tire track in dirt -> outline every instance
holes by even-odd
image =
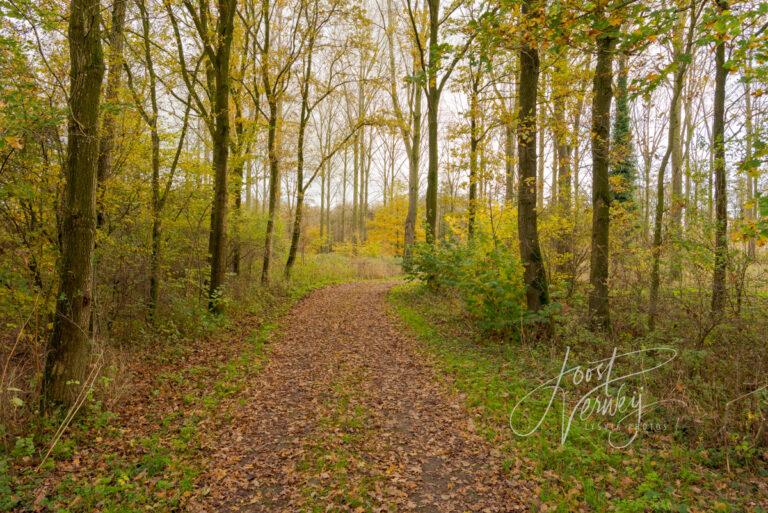
[[[502,472],[501,454],[475,433],[471,419],[458,398],[449,393],[416,350],[416,343],[389,311],[386,295],[392,283],[356,283],[323,288],[307,296],[282,320],[279,332],[274,335],[268,363],[239,396],[222,405],[222,418],[208,429],[209,464],[195,498],[188,507],[192,511],[237,511],[260,512],[335,511],[503,512],[526,511],[531,484],[510,479]]]

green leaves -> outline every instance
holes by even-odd
[[[410,277],[423,281],[434,288],[457,292],[465,304],[468,312],[476,319],[479,327],[486,331],[502,335],[512,335],[519,325],[523,316],[524,304],[524,286],[522,280],[522,265],[513,253],[502,246],[486,249],[479,245],[462,246],[451,244],[434,247],[425,244],[415,247],[412,268],[408,271]]]

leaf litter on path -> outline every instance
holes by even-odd
[[[391,284],[366,282],[333,286],[313,292],[286,314],[272,340],[267,364],[250,378],[241,391],[223,402],[212,425],[207,427],[204,444],[209,461],[187,509],[197,512],[397,511],[402,512],[507,512],[528,511],[534,484],[502,472],[501,453],[475,432],[472,420],[459,398],[452,395],[417,349],[417,342],[389,315],[386,296]]]

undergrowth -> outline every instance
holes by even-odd
[[[204,467],[204,454],[200,424],[221,413],[217,410],[222,401],[240,391],[248,378],[259,371],[267,356],[269,335],[276,327],[275,321],[300,299],[313,290],[327,285],[360,279],[384,278],[398,272],[393,262],[370,258],[352,258],[335,255],[316,255],[298,264],[290,283],[278,282],[268,289],[234,291],[227,315],[217,318],[201,312],[197,326],[185,328],[183,336],[166,326],[142,337],[129,348],[110,348],[128,362],[118,372],[108,366],[76,418],[45,460],[45,456],[61,418],[57,416],[30,418],[26,431],[18,431],[9,449],[0,453],[0,511],[114,512],[137,511],[170,511],[182,509]]]
[[[576,511],[664,512],[671,511],[739,511],[762,512],[768,508],[768,466],[762,456],[737,459],[732,454],[729,469],[713,449],[686,438],[686,432],[660,411],[651,412],[643,419],[637,438],[626,448],[613,448],[607,436],[612,432],[614,445],[618,445],[616,435],[625,442],[632,435],[626,428],[596,416],[575,419],[562,445],[561,402],[555,401],[540,427],[533,429],[547,408],[552,391],[547,388],[533,395],[511,415],[518,401],[545,382],[559,376],[568,340],[552,345],[533,346],[484,338],[470,315],[466,314],[457,299],[432,292],[425,285],[407,284],[395,288],[389,298],[399,315],[423,343],[423,347],[449,385],[465,397],[467,405],[485,437],[500,448],[506,456],[505,470],[528,479],[532,471],[537,484],[538,495],[530,510],[567,512]],[[569,366],[588,363],[580,354],[570,354]],[[647,363],[649,367],[664,356],[649,352]],[[654,379],[653,373],[646,373],[642,379]],[[576,387],[569,392],[584,392],[584,388]],[[648,401],[657,400],[646,390]]]

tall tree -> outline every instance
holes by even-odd
[[[682,212],[684,201],[682,189],[683,167],[681,111],[681,103],[678,99],[671,107],[677,111],[669,115],[676,120],[674,126],[670,123],[671,136],[668,140],[672,146],[670,159],[671,163],[670,222],[672,239],[678,241],[682,235]],[[675,61],[679,62],[684,51],[683,42],[686,21],[685,10],[681,10],[673,34],[673,57]],[[678,252],[673,251],[671,256],[670,269],[672,279],[679,279],[681,275],[681,266]],[[674,74],[674,80],[682,83],[673,83],[673,89],[684,90],[685,74]],[[687,61],[691,56],[686,56]]]
[[[662,246],[662,235],[664,204],[664,183],[665,171],[675,146],[674,141],[680,121],[679,117],[680,109],[675,108],[679,102],[683,91],[683,80],[677,75],[685,75],[689,61],[687,57],[692,50],[697,17],[699,12],[696,8],[696,0],[691,0],[689,7],[690,25],[688,30],[684,52],[678,55],[679,62],[676,68],[673,86],[672,97],[670,101],[667,148],[660,164],[657,177],[656,202],[652,248],[652,263],[649,296],[649,313],[648,326],[650,331],[655,328],[655,322],[658,305],[658,297],[660,282],[660,262]]]
[[[437,223],[438,169],[438,124],[440,100],[443,89],[454,69],[471,44],[477,33],[474,29],[467,37],[463,45],[455,51],[447,66],[443,67],[442,62],[448,46],[440,43],[440,28],[450,17],[441,15],[441,0],[425,0],[428,17],[428,35],[427,46],[422,43],[412,0],[407,0],[406,4],[412,31],[411,36],[414,40],[421,70],[426,70],[425,79],[422,83],[427,101],[428,162],[427,187],[425,196],[426,206],[426,238],[428,243],[435,243]],[[456,11],[461,5],[461,1],[451,5],[450,12]]]
[[[102,53],[99,0],[72,0],[70,9],[68,31],[70,62],[70,78],[67,151],[65,170],[66,179],[61,230],[61,260],[59,266],[59,285],[53,329],[47,348],[43,384],[43,405],[45,410],[57,404],[68,406],[74,404],[81,388],[86,386],[90,366],[91,344],[89,337],[89,324],[92,306],[92,263],[96,226],[95,206],[99,149],[99,111],[101,88],[105,67]]]
[[[160,185],[161,174],[160,135],[159,128],[158,81],[152,49],[151,24],[149,11],[144,0],[136,0],[141,22],[141,49],[136,51],[143,59],[149,96],[149,110],[146,109],[135,86],[131,69],[126,63],[124,67],[128,78],[128,85],[136,107],[150,131],[151,161],[152,174],[151,179],[151,206],[152,216],[148,314],[150,322],[155,322],[159,295],[160,282],[162,213],[176,172],[183,147],[188,125],[191,100],[188,98],[185,104],[185,110],[180,134],[176,149],[163,190]]]
[[[610,112],[612,96],[612,66],[615,38],[609,29],[601,32],[597,37],[596,64],[593,81],[592,124],[591,144],[592,148],[592,234],[591,247],[589,309],[590,324],[593,328],[608,329],[610,325],[608,276],[609,230],[611,194],[609,180],[610,152]],[[604,3],[599,2],[596,15],[599,23],[605,25]]]
[[[619,57],[619,66],[617,77],[615,104],[615,115],[613,135],[613,147],[614,161],[610,173],[613,178],[613,191],[612,198],[621,203],[626,203],[634,199],[634,183],[636,176],[636,164],[632,140],[628,85],[628,60],[626,54]]]
[[[389,65],[389,94],[392,104],[393,112],[405,147],[409,165],[408,182],[408,208],[404,226],[403,266],[407,269],[410,264],[412,256],[412,248],[415,241],[418,201],[420,153],[421,145],[422,88],[416,76],[424,73],[419,67],[419,60],[413,51],[412,61],[411,78],[408,84],[409,112],[404,113],[398,94],[397,79],[397,67],[395,57],[395,37],[397,27],[393,0],[387,0],[386,31]],[[419,33],[418,37],[423,40],[423,36]]]
[[[524,33],[520,51],[519,99],[518,150],[519,175],[518,186],[518,229],[521,259],[524,265],[524,280],[526,287],[526,298],[528,310],[538,311],[549,302],[549,295],[547,278],[539,242],[537,220],[537,152],[536,148],[537,120],[537,101],[539,70],[539,54],[536,44],[536,38],[532,29],[536,19],[540,16],[542,6],[539,0],[525,0],[521,6],[526,29]]]
[[[728,251],[727,234],[727,191],[725,157],[725,92],[728,70],[725,58],[725,35],[719,33],[715,47],[715,80],[714,111],[712,129],[714,144],[715,210],[715,262],[713,275],[712,298],[711,305],[713,314],[719,317],[722,313],[726,302],[726,275]],[[714,0],[719,16],[729,9],[727,0]]]
[[[251,30],[260,31],[261,39],[254,38],[259,50],[260,58],[262,86],[266,99],[268,110],[264,115],[267,120],[267,148],[269,168],[268,214],[266,227],[261,277],[262,284],[268,284],[274,240],[274,233],[279,201],[280,179],[280,136],[283,96],[288,86],[288,79],[293,65],[300,56],[304,41],[300,34],[301,20],[302,16],[296,15],[288,36],[291,45],[287,50],[275,47],[277,39],[273,33],[273,17],[277,16],[278,9],[274,9],[270,0],[261,0],[260,27],[252,27]],[[298,15],[304,10],[304,3],[299,3]]]
[[[227,190],[230,125],[229,99],[230,93],[230,59],[234,28],[234,17],[238,0],[217,0],[216,32],[209,30],[210,8],[206,2],[199,2],[196,7],[191,0],[183,0],[183,4],[193,23],[201,44],[206,71],[206,83],[210,109],[197,92],[196,87],[198,80],[187,68],[183,42],[175,12],[170,3],[165,5],[173,27],[183,80],[210,133],[213,144],[213,159],[214,189],[208,247],[210,266],[208,305],[210,311],[220,313],[222,309],[220,298],[226,270],[226,244]]]
[[[124,30],[127,0],[114,0],[112,5],[111,20],[111,29],[109,39],[109,63],[104,102],[113,108],[104,110],[99,148],[99,155],[97,171],[97,226],[102,226],[105,221],[105,215],[103,202],[106,189],[106,182],[113,170],[113,156],[116,134],[114,105],[118,100],[122,81],[123,63]]]

